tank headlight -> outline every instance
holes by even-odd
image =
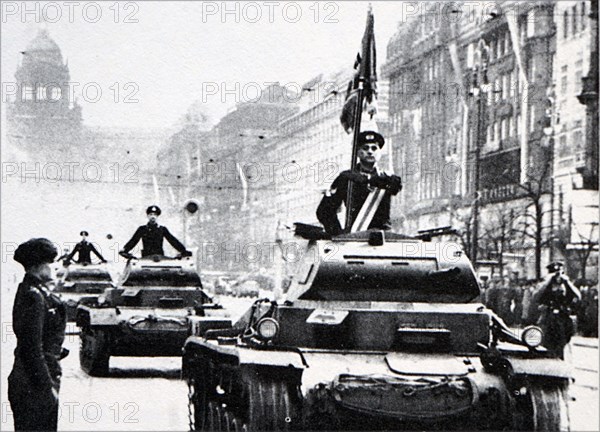
[[[541,345],[543,338],[543,333],[542,329],[536,326],[527,326],[523,331],[521,336],[521,340],[530,348],[535,348]]]
[[[97,303],[100,305],[102,305],[106,303],[107,301],[106,297],[104,295],[100,295],[97,300]]]
[[[266,340],[270,340],[274,338],[278,334],[279,328],[279,324],[275,319],[271,318],[262,318],[257,325],[257,330],[258,336],[262,339]]]

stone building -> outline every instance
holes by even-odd
[[[556,130],[548,127],[549,97],[558,71],[567,70],[560,64],[560,54],[573,53],[573,48],[563,43],[560,26],[554,20],[566,7],[564,2],[543,1],[535,3],[504,2],[500,4],[475,4],[462,1],[436,11],[434,4],[425,13],[401,23],[396,34],[388,44],[388,59],[382,70],[390,82],[390,115],[393,141],[403,145],[395,147],[394,167],[404,176],[401,213],[396,215],[408,231],[451,224],[460,231],[460,239],[467,250],[479,260],[494,262],[499,272],[524,278],[539,277],[544,262],[557,257],[556,244],[560,213],[564,215],[565,191],[561,208],[553,197],[553,176],[558,174],[555,153],[566,152],[574,156],[572,146],[554,151],[552,135]],[[568,75],[573,82],[570,115],[575,116],[572,134],[583,133],[584,108],[574,108],[584,61],[582,53],[578,71]],[[585,24],[570,18],[567,24],[583,31]],[[582,2],[568,6],[581,14]],[[580,40],[574,44],[578,50],[589,51]],[[556,141],[566,143],[559,128]],[[488,62],[479,60],[483,52]]]
[[[35,38],[29,42],[24,51],[20,52],[21,58],[15,76],[16,93],[13,100],[8,104],[7,111],[8,142],[15,150],[36,154],[40,157],[57,155],[55,153],[69,154],[72,146],[81,132],[82,120],[81,110],[76,100],[72,100],[72,94],[69,83],[70,77],[68,61],[64,61],[60,48],[45,29],[41,29]]]

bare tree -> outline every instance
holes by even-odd
[[[488,254],[492,253],[497,257],[499,270],[500,274],[503,274],[503,269],[505,264],[504,259],[504,253],[513,251],[514,247],[515,225],[520,214],[513,209],[509,209],[507,205],[503,205],[497,208],[487,219],[487,223],[482,228],[482,239]]]
[[[594,250],[598,250],[598,222],[589,223],[589,234],[582,234],[583,226],[580,230],[577,224],[573,223],[572,225],[576,232],[580,240],[580,242],[576,244],[575,253],[579,266],[581,279],[586,279],[586,269],[588,260],[591,254]]]
[[[523,211],[518,214],[518,221],[515,227],[514,233],[532,241],[534,248],[536,278],[541,278],[541,260],[543,248],[552,242],[554,238],[552,227],[548,224],[544,224],[548,214],[553,211],[552,206],[548,204],[546,197],[550,195],[552,190],[551,165],[551,157],[549,152],[542,149],[539,153],[540,162],[530,166],[526,174],[526,182],[519,184],[519,188],[526,203]]]

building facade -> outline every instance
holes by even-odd
[[[400,219],[407,230],[423,229],[443,225],[452,225],[457,228],[464,247],[480,260],[495,261],[499,273],[525,278],[540,277],[543,263],[561,256],[557,251],[558,227],[567,202],[564,181],[557,178],[556,153],[573,156],[569,172],[576,168],[576,153],[563,135],[553,136],[557,128],[548,128],[547,119],[553,107],[548,106],[557,71],[567,72],[560,55],[573,52],[573,48],[563,44],[562,30],[555,17],[562,16],[566,3],[545,1],[534,3],[503,2],[502,7],[458,2],[452,7],[430,11],[400,24],[397,33],[388,44],[388,59],[382,70],[390,82],[390,113],[396,170],[403,173],[404,181]],[[581,53],[570,78],[573,82],[571,90],[569,113],[573,137],[584,135],[585,106],[575,107],[589,50],[581,39],[573,43]],[[569,17],[568,25],[581,33],[591,26]],[[581,14],[583,2],[573,2],[569,10]],[[555,150],[556,139],[564,145]],[[571,265],[571,274],[577,274],[575,266]],[[561,92],[557,99],[566,99]]]

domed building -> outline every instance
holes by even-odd
[[[7,114],[9,143],[17,149],[36,154],[60,151],[68,151],[75,137],[80,133],[82,122],[81,108],[75,100],[71,100],[72,96],[69,86],[70,78],[68,62],[64,62],[60,48],[45,29],[41,29],[36,36],[21,53],[21,60],[15,74],[16,83],[18,87],[17,95],[8,107]]]

